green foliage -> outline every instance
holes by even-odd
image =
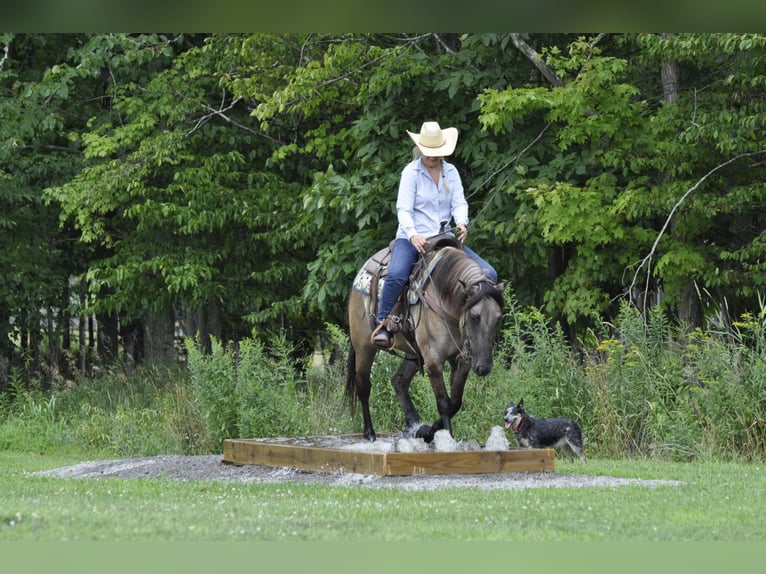
[[[590,400],[549,405],[554,410],[626,419],[620,441],[638,451],[696,452],[701,441],[723,442],[698,420],[676,415],[691,403],[712,421],[715,387],[757,404],[760,373],[745,344],[728,339],[722,350],[705,340],[702,363],[727,351],[740,371],[720,372],[721,381],[745,376],[746,385],[681,385],[689,370],[676,357],[692,335],[663,334],[669,354],[631,356],[631,346],[599,348],[599,340],[628,344],[619,333],[602,333],[602,324],[636,323],[618,301],[657,296],[664,321],[706,329],[719,305],[702,305],[702,296],[725,303],[734,317],[756,314],[766,282],[762,207],[765,197],[766,35],[747,33],[521,35],[561,82],[552,87],[506,34],[256,34],[4,34],[1,42],[10,49],[0,71],[0,260],[0,365],[19,354],[30,366],[40,362],[41,339],[50,341],[50,372],[55,371],[55,342],[70,312],[83,311],[76,289],[84,289],[86,312],[115,312],[123,325],[177,309],[221,311],[220,340],[237,343],[256,327],[262,333],[282,326],[291,340],[326,323],[342,325],[350,279],[367,256],[390,241],[395,229],[394,199],[400,170],[412,155],[406,131],[431,118],[460,129],[460,143],[452,159],[458,165],[471,206],[470,244],[512,282],[522,310],[503,344],[511,370],[541,401],[551,383],[566,398],[586,382],[576,364],[550,382],[550,364],[510,342],[516,337],[544,346],[554,361],[569,365],[571,353],[585,353],[598,383]],[[286,361],[278,348],[250,348],[249,401],[272,392],[271,401],[246,412],[209,388],[203,392],[217,439],[265,424],[258,409],[313,405],[335,396],[330,386],[303,380],[301,368],[280,367],[294,377],[273,385],[263,364]],[[376,366],[376,391],[384,427],[399,428],[396,405],[388,381],[388,356]],[[236,392],[238,361],[231,348],[217,347],[211,376]],[[493,389],[512,390],[501,374],[476,382],[476,389],[496,406]],[[93,405],[94,445],[112,434],[98,422],[112,419]],[[166,406],[192,413],[194,400],[184,394]],[[429,388],[420,377],[413,388],[427,412]],[[275,428],[304,428],[306,417],[292,416]],[[187,445],[207,441],[193,424]],[[681,83],[663,82],[663,72],[677,71]],[[136,426],[157,424],[151,413],[142,414]],[[646,318],[650,334],[659,329],[657,319]],[[642,426],[647,419],[658,425],[654,434]],[[750,412],[737,425],[760,420]],[[648,380],[648,399],[637,391]]]
[[[698,330],[687,336],[680,330],[676,337],[663,313],[656,308],[645,322],[635,307],[623,305],[612,331],[599,337],[594,333],[584,342],[581,353],[570,350],[561,332],[549,327],[544,318],[535,311],[514,310],[504,341],[512,344],[501,347],[501,355],[510,365],[508,371],[515,377],[510,401],[524,397],[530,411],[539,416],[567,416],[579,420],[583,426],[588,448],[605,456],[642,456],[682,460],[707,457],[759,460],[764,451],[766,406],[766,374],[764,366],[762,318],[754,322],[749,316],[734,325],[735,334],[742,324],[752,338],[748,345],[736,339],[728,342],[716,334]]]
[[[235,393],[237,385],[236,373],[232,350],[226,347],[214,337],[211,341],[211,350],[209,354],[205,355],[198,349],[193,340],[187,339],[185,343],[187,351],[189,372],[190,372],[193,386],[208,427],[218,444],[222,444],[223,439],[236,436],[238,404]]]
[[[558,327],[540,309],[521,306],[513,294],[506,292],[507,312],[493,371],[487,377],[468,376],[463,408],[454,420],[455,438],[485,441],[493,426],[502,426],[506,403],[522,399],[534,416],[565,416],[580,421],[590,457],[643,457],[670,460],[716,459],[761,461],[766,457],[766,328],[764,313],[744,316],[727,330],[685,332],[673,327],[659,308],[645,322],[636,308],[623,304],[617,322],[589,335],[575,350]],[[48,393],[14,380],[11,392],[0,394],[0,448],[28,448],[39,452],[87,450],[109,456],[220,452],[224,438],[242,437],[307,436],[357,433],[362,430],[360,408],[352,419],[344,394],[345,360],[331,358],[348,350],[348,336],[339,326],[327,324],[334,351],[309,363],[294,357],[294,349],[282,333],[244,339],[237,347],[214,340],[210,354],[205,355],[188,339],[188,368],[145,367],[128,376],[117,371]],[[378,433],[399,433],[405,423],[390,381],[401,359],[384,352],[377,357],[372,373],[371,411]],[[415,376],[410,392],[424,422],[437,420],[432,389],[425,375]]]
[[[97,378],[81,381],[78,385],[56,389],[49,393],[34,387],[29,388],[18,378],[13,380],[12,392],[0,395],[0,448],[23,448],[38,452],[70,452],[83,451],[106,456],[133,456],[178,453],[193,454],[210,451],[212,443],[187,377],[182,370],[170,366],[146,365],[128,376],[118,371],[104,373]]]
[[[211,433],[220,447],[224,439],[240,437],[305,436],[359,432],[360,413],[352,420],[344,395],[345,361],[338,364],[325,361],[318,365],[305,365],[295,362],[294,350],[283,334],[269,335],[267,344],[255,334],[236,345],[225,346],[214,340],[211,354],[204,355],[190,339],[186,344],[189,356],[188,365],[197,398]],[[373,393],[371,407],[377,428],[382,432],[395,432],[403,427],[403,419],[397,398],[390,384],[390,379],[398,366],[398,360],[391,356],[380,356],[373,373]],[[433,402],[428,381],[416,381],[413,386],[416,404]],[[334,346],[348,349],[347,336],[336,326],[328,325]],[[427,390],[427,396],[417,392],[418,387]]]
[[[197,397],[216,443],[220,448],[225,438],[315,434],[316,415],[310,414],[313,407],[325,412],[320,401],[328,399],[326,382],[323,377],[299,378],[291,344],[282,336],[272,336],[268,350],[262,340],[255,337],[243,339],[235,348],[214,340],[211,353],[205,356],[191,340],[186,341],[189,358],[189,368]]]
[[[349,281],[364,258],[391,240],[396,226],[394,203],[400,170],[412,155],[405,130],[416,130],[422,120],[435,119],[460,129],[460,143],[452,159],[459,167],[471,206],[471,246],[493,263],[525,304],[545,308],[573,340],[619,313],[616,297],[636,295],[632,276],[662,296],[665,310],[673,317],[692,307],[695,285],[742,311],[754,308],[764,281],[762,206],[764,198],[765,38],[763,34],[522,34],[562,84],[552,87],[506,34],[10,34],[3,37],[10,52],[0,72],[0,229],[4,230],[0,261],[9,272],[0,281],[0,316],[17,318],[0,322],[0,344],[6,355],[19,333],[40,329],[40,309],[69,307],[69,279],[76,276],[89,294],[84,303],[90,312],[117,312],[124,323],[176,309],[220,308],[224,326],[220,336],[235,341],[256,328],[314,329],[325,322],[342,323]],[[650,265],[636,268],[651,250],[673,206],[692,188],[657,246]],[[662,83],[662,71],[673,68],[683,80],[674,89]],[[704,316],[680,317],[702,327]]]
[[[749,245],[760,245],[763,227],[756,209],[763,186],[763,154],[764,103],[757,86],[764,82],[764,36],[745,34],[631,34],[618,36],[581,37],[570,42],[565,51],[554,44],[542,50],[546,62],[564,81],[561,87],[541,87],[531,82],[506,87],[485,89],[477,96],[481,104],[480,123],[490,133],[543,141],[534,150],[536,162],[517,160],[515,178],[508,178],[507,198],[516,202],[514,223],[496,228],[501,232],[519,227],[519,234],[509,233],[513,245],[534,253],[547,248],[548,257],[526,258],[527,267],[538,265],[549,270],[544,296],[549,313],[567,322],[580,336],[598,324],[597,316],[613,317],[616,310],[608,302],[624,292],[637,263],[648,253],[674,203],[693,189],[659,246],[650,273],[651,286],[662,283],[666,309],[676,312],[688,307],[693,283],[720,292],[725,283],[727,295],[753,307],[755,290],[762,289],[760,268]],[[676,65],[684,80],[673,94],[659,82],[662,66]],[[701,317],[681,317],[701,326]],[[726,243],[741,245],[735,256]],[[745,232],[740,225],[752,222]],[[746,266],[754,271],[745,277]]]
[[[242,341],[237,350],[237,382],[235,393],[238,402],[237,423],[237,437],[255,436],[283,436],[292,433],[306,434],[302,423],[301,410],[295,408],[295,399],[298,395],[297,376],[291,355],[292,348],[283,337],[274,337],[268,354],[261,340],[249,338]]]

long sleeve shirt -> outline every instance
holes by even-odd
[[[443,160],[441,176],[437,186],[419,157],[406,165],[402,171],[396,205],[399,225],[396,237],[408,239],[415,235],[421,235],[427,238],[439,234],[441,222],[453,220],[456,225],[468,225],[468,207],[459,173],[455,166]]]

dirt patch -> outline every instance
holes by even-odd
[[[426,475],[383,477],[350,473],[332,473],[304,471],[286,468],[276,468],[257,465],[235,465],[224,463],[220,455],[200,455],[196,456],[165,455],[150,457],[85,462],[71,466],[34,473],[35,476],[46,476],[62,478],[95,479],[113,478],[130,479],[167,479],[189,481],[224,481],[244,483],[288,483],[321,484],[332,486],[356,486],[372,488],[397,488],[407,490],[428,490],[472,487],[493,490],[515,490],[531,488],[594,487],[611,488],[630,485],[650,487],[683,484],[677,481],[632,479],[603,476],[591,476],[564,474],[557,472]]]

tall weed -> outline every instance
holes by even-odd
[[[616,320],[573,348],[560,330],[537,308],[521,308],[510,293],[506,293],[507,305],[493,370],[487,377],[468,376],[462,409],[452,422],[455,438],[484,441],[493,426],[501,425],[506,403],[524,398],[528,410],[535,415],[577,418],[582,426],[589,455],[599,457],[646,457],[677,460],[704,459],[763,460],[766,456],[766,320],[763,312],[713,329],[686,332],[671,326],[660,310],[652,310],[645,319],[636,308],[624,304]],[[170,453],[220,452],[223,440],[230,437],[295,436],[359,433],[362,427],[360,408],[352,418],[345,396],[347,335],[339,326],[327,325],[335,352],[316,364],[296,356],[287,339],[279,333],[250,337],[234,345],[213,341],[211,353],[203,354],[192,340],[187,341],[188,365],[143,365],[129,375],[118,369],[45,392],[35,385],[15,384],[0,397],[0,448],[39,451],[87,451],[90,456],[137,456]],[[390,382],[401,358],[380,352],[372,369],[371,411],[377,432],[399,432],[404,424],[400,406]],[[418,372],[411,385],[412,398],[426,423],[438,417],[428,377]]]
[[[187,361],[194,394],[198,402],[207,427],[213,439],[219,446],[224,438],[237,436],[238,416],[236,369],[233,349],[229,348],[213,337],[211,341],[211,351],[204,355],[192,339],[186,339]]]
[[[59,387],[44,392],[34,385],[12,384],[12,391],[3,395],[0,401],[0,448],[42,452],[51,451],[86,451],[91,455],[148,455],[175,452],[197,452],[208,449],[203,436],[187,437],[177,405],[170,399],[185,386],[185,376],[179,368],[146,364],[129,376],[120,371],[106,372],[98,377]]]
[[[594,402],[599,410],[594,414],[601,423],[594,438],[606,453],[637,455],[655,455],[673,458],[694,456],[701,432],[692,411],[688,411],[691,388],[683,376],[684,367],[664,315],[657,309],[651,311],[646,322],[636,308],[626,304],[621,308],[615,327],[587,355],[586,367]]]

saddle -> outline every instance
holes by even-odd
[[[407,283],[403,289],[386,321],[386,328],[391,334],[401,332],[408,339],[414,336],[414,327],[410,319],[410,307],[418,302],[418,292],[425,288],[427,281],[421,283],[420,279],[432,258],[428,256],[446,247],[453,247],[462,250],[462,244],[450,233],[441,233],[428,239],[425,257],[420,257],[413,266]],[[370,297],[370,325],[373,330],[377,327],[376,320],[379,298],[380,283],[385,280],[390,262],[393,240],[389,245],[375,253],[366,263],[364,269],[371,276],[369,289]]]

